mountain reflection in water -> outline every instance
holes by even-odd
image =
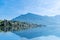
[[[13,32],[19,36],[29,38],[33,38],[42,36],[46,36],[51,35],[60,36],[60,25],[48,25],[47,27],[43,27],[39,28],[30,29],[22,31],[15,32]]]

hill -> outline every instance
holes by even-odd
[[[45,26],[43,25],[39,24],[41,25],[35,24],[34,24],[30,23],[32,24],[25,22],[14,21],[8,20],[4,20],[0,21],[0,31],[6,31],[4,32],[11,31],[19,31],[28,29],[33,28],[40,27]]]
[[[26,13],[28,14],[18,16],[18,17],[12,19],[12,20],[17,21],[19,21],[31,23],[43,24],[48,25],[55,25],[60,24],[59,19],[60,21],[60,16],[56,15],[58,16],[51,16],[53,17],[49,16],[44,16],[38,15],[31,13]]]

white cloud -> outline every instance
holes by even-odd
[[[60,0],[48,0],[50,1],[46,0],[42,0],[41,2],[38,0],[35,4],[37,5],[27,6],[26,9],[27,10],[35,14],[42,15],[54,16],[55,15],[60,15]]]
[[[45,14],[50,16],[53,15],[60,15],[60,0],[54,0],[52,4],[51,5],[52,7],[47,9],[47,8],[42,9],[45,10],[43,12],[48,14]],[[51,2],[50,1],[50,3],[51,3]]]

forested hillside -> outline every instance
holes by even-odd
[[[46,25],[36,24],[29,23],[17,21],[5,20],[0,20],[0,31],[5,31],[3,32],[12,31],[18,31],[27,29],[32,28],[41,27]]]

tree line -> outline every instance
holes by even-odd
[[[12,31],[18,31],[27,29],[32,28],[41,27],[46,25],[43,25],[39,24],[41,25],[35,24],[24,22],[17,21],[5,20],[0,20],[0,31],[5,31],[3,32]]]

